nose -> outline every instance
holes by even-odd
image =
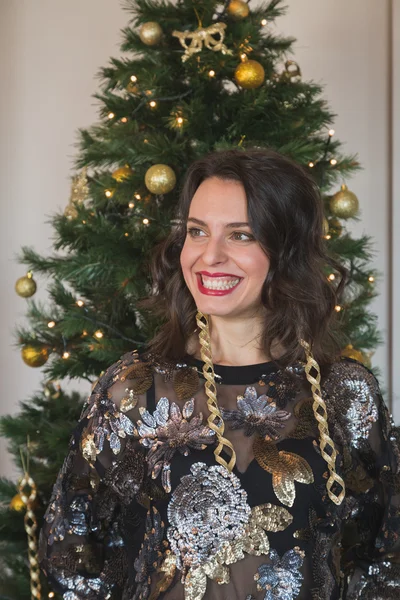
[[[210,238],[203,247],[202,258],[203,262],[210,265],[224,262],[227,256],[223,241],[216,238]]]

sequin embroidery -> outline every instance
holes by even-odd
[[[329,399],[328,404],[331,405],[334,400],[334,407],[339,423],[344,419],[347,434],[351,439],[355,447],[360,448],[364,439],[368,436],[374,422],[378,421],[378,410],[374,400],[378,390],[376,381],[372,374],[363,366],[353,362],[342,361],[333,365],[323,387],[323,396]]]
[[[280,558],[277,552],[272,548],[269,555],[270,563],[261,565],[258,569],[258,571],[254,578],[257,582],[258,591],[265,590],[264,600],[294,600],[300,592],[303,576],[300,570],[302,566],[304,557],[304,553],[298,546],[293,549],[288,551]]]
[[[267,441],[275,440],[279,439],[279,430],[285,427],[285,422],[292,416],[289,412],[282,410],[278,410],[274,401],[265,394],[258,397],[256,388],[252,386],[248,386],[245,391],[243,396],[237,396],[237,410],[228,410],[221,407],[221,411],[223,419],[230,424],[231,429],[243,429],[246,436],[250,436],[257,433]]]
[[[186,456],[190,453],[190,449],[202,450],[214,441],[215,434],[208,426],[204,425],[202,413],[193,416],[194,408],[194,399],[187,401],[181,411],[178,405],[174,401],[170,404],[168,398],[162,397],[157,404],[156,409],[152,415],[141,406],[140,413],[143,421],[138,420],[138,432],[140,436],[140,443],[149,449],[147,456],[149,470],[154,480],[162,471],[161,480],[165,491],[171,492],[170,471],[170,463],[176,451]]]
[[[256,438],[253,445],[254,454],[257,461],[263,469],[272,474],[272,481],[273,489],[278,499],[286,506],[293,506],[295,498],[295,481],[300,483],[309,484],[314,482],[314,477],[312,469],[306,460],[297,454],[277,449],[275,444],[266,442],[260,438]]]

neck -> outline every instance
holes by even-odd
[[[211,343],[212,357],[213,363],[229,366],[237,366],[262,363],[270,361],[271,357],[267,355],[262,347],[262,334],[265,322],[265,314],[261,317],[255,318],[254,316],[248,319],[241,317],[240,320],[228,319],[226,317],[208,316]],[[200,344],[197,331],[193,337],[191,346],[192,350],[191,354],[201,359]]]

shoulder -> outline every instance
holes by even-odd
[[[334,395],[342,390],[364,390],[365,393],[369,393],[373,395],[379,393],[379,384],[373,372],[366,366],[360,362],[350,358],[345,357],[325,366],[322,372],[322,387],[326,394],[330,396]]]
[[[104,405],[111,401],[121,412],[126,412],[134,408],[146,407],[146,395],[152,386],[159,388],[160,384],[165,393],[169,388],[172,395],[179,400],[189,396],[197,390],[199,385],[199,379],[197,369],[182,361],[162,358],[144,351],[133,350],[126,353],[117,361],[108,367],[100,376],[98,380],[94,383],[89,401],[97,402],[101,399]]]
[[[152,384],[153,380],[153,363],[145,358],[138,350],[135,349],[126,353],[108,367],[105,371],[101,372],[99,378],[94,382],[89,399],[90,404],[101,402],[106,404],[111,402],[123,410],[123,399],[130,390],[134,393],[137,405],[139,396],[145,394]]]
[[[321,381],[321,391],[326,404],[329,416],[337,422],[347,424],[348,433],[352,433],[353,441],[362,437],[369,431],[373,422],[377,421],[381,402],[381,396],[378,382],[372,371],[360,362],[348,358],[344,358],[329,365]]]

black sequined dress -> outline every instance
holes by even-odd
[[[322,368],[322,391],[327,407],[330,433],[338,452],[336,468],[346,484],[346,498],[339,507],[327,497],[327,464],[321,455],[317,423],[313,414],[311,389],[301,363],[280,370],[273,362],[237,367],[214,365],[218,401],[225,423],[225,436],[233,444],[237,459],[232,473],[215,461],[216,438],[207,421],[208,412],[201,361],[189,356],[185,362],[168,364],[144,359],[135,351],[126,354],[105,372],[94,387],[73,434],[68,453],[53,490],[40,537],[40,563],[54,590],[66,600],[118,599],[209,600],[379,600],[400,598],[400,471],[399,434],[382,399],[376,379],[363,365],[347,359]]]

